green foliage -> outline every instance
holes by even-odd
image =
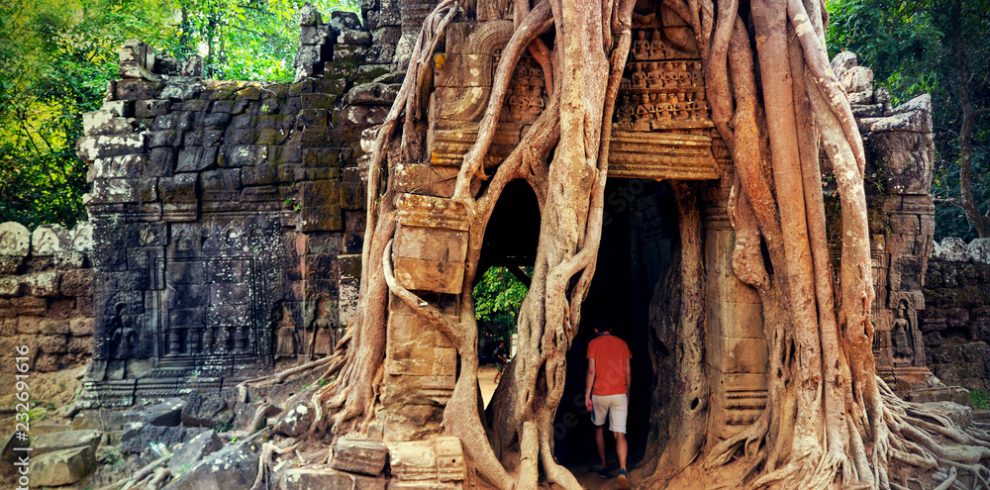
[[[508,340],[515,326],[516,321],[522,302],[528,291],[528,287],[522,282],[505,267],[498,266],[487,269],[472,290],[472,294],[475,304],[475,314],[479,322],[485,325],[493,340]],[[532,272],[526,271],[527,275]]]
[[[206,75],[211,78],[245,80],[290,81],[294,75],[292,65],[298,43],[300,10],[306,2],[302,0],[173,0],[173,7],[179,21],[168,49],[179,60],[194,54],[203,56]],[[335,10],[359,11],[358,0],[308,0],[318,10],[326,15]]]
[[[893,103],[897,105],[925,92],[932,95],[936,151],[933,193],[936,198],[936,239],[946,236],[975,237],[975,231],[956,204],[959,196],[959,132],[961,121],[958,61],[965,60],[971,76],[965,84],[977,109],[984,112],[976,121],[973,154],[974,196],[979,208],[985,212],[990,206],[990,126],[986,115],[990,104],[990,44],[985,42],[990,36],[990,22],[986,22],[986,13],[990,11],[990,0],[961,0],[959,13],[953,12],[953,0],[828,0],[827,7],[831,19],[826,39],[833,54],[843,48],[856,52],[861,64],[874,70],[877,84],[888,89]],[[957,31],[962,41],[961,46],[955,45]]]
[[[971,405],[974,408],[980,410],[985,410],[990,409],[990,392],[983,389],[974,389],[969,392]]]
[[[88,189],[85,164],[76,156],[75,143],[82,134],[82,114],[102,105],[108,81],[118,78],[118,48],[128,39],[143,39],[158,51],[182,60],[196,53],[204,57],[204,72],[213,78],[279,81],[291,80],[299,33],[298,18],[303,0],[9,0],[0,3],[0,221],[16,220],[30,227],[43,223],[60,223],[71,226],[85,215],[81,197]],[[333,10],[358,10],[358,0],[311,0],[318,10],[327,15]]]

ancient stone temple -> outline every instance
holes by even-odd
[[[201,391],[233,398],[237,383],[333,354],[345,341],[345,328],[354,314],[361,280],[369,149],[399,90],[417,32],[437,1],[364,0],[361,16],[335,11],[326,22],[311,6],[304,9],[294,83],[233,82],[202,79],[196,59],[181,64],[134,40],[121,49],[121,79],[110,84],[103,108],[87,115],[78,153],[91,164],[92,191],[86,201],[93,238],[86,265],[92,265],[92,295],[73,304],[92,307],[92,358],[79,407],[125,408]],[[699,197],[691,210],[701,222],[704,373],[710,387],[708,445],[731,438],[760,418],[768,405],[768,348],[759,293],[734,275],[732,260],[737,238],[728,203],[736,177],[731,155],[712,119],[700,49],[691,28],[668,8],[639,3],[634,14],[629,58],[619,86],[608,162],[602,241],[582,323],[615,322],[632,345],[635,370],[630,449],[634,463],[648,450],[648,416],[670,400],[649,392],[664,375],[655,368],[675,363],[673,335],[654,334],[653,326],[677,313],[668,300],[680,294],[674,280],[683,247],[674,188],[689,183]],[[482,170],[490,175],[511,153],[550,101],[539,62],[528,53],[505,81],[495,76],[501,55],[514,30],[510,1],[478,1],[451,22],[431,57],[427,117],[416,121],[425,136],[405,142],[423,158],[403,158],[386,180],[393,198],[396,226],[387,256],[395,282],[454,323],[464,314],[460,297],[475,252],[479,271],[491,266],[533,266],[544,197],[522,181],[509,183],[496,206],[480,251],[469,248],[472,216],[463,202],[453,199],[459,168],[477,138],[490,94],[502,83],[507,93]],[[927,366],[925,278],[933,236],[931,107],[927,95],[892,108],[884,91],[873,91],[871,71],[843,52],[832,63],[848,95],[867,149],[875,289],[875,354],[879,375],[902,392],[928,390],[918,397],[938,398],[942,389]],[[460,358],[450,338],[393,291],[382,296],[387,313],[378,410],[367,441],[336,441],[332,466],[350,481],[379,475],[388,461],[391,488],[459,488],[467,478],[461,441],[443,432],[441,419],[457,383]],[[592,335],[583,327],[570,347],[564,392],[555,420],[557,457],[564,465],[581,462],[589,427],[578,422],[583,416],[584,350]],[[304,433],[294,425],[308,413],[308,398],[286,408],[273,432],[291,438]],[[28,255],[20,243],[26,230],[0,230],[0,266]],[[327,484],[306,471],[293,469],[292,478],[314,478],[312,487]],[[837,201],[833,183],[826,183],[826,205]],[[13,296],[14,286],[0,281],[0,296]],[[829,230],[837,259],[841,238]],[[63,281],[62,297],[78,294]],[[237,404],[258,402],[239,392]],[[18,295],[28,290],[15,280]]]
[[[347,318],[348,304],[355,300],[363,223],[363,187],[357,170],[361,131],[379,121],[388,102],[389,85],[371,82],[389,65],[364,64],[373,38],[353,14],[336,13],[327,24],[310,9],[304,17],[297,81],[290,84],[212,81],[196,76],[196,61],[179,66],[171,59],[157,57],[144,43],[132,42],[121,49],[121,79],[108,86],[107,103],[86,118],[86,137],[79,142],[80,155],[92,162],[87,206],[94,231],[94,313],[97,338],[85,398],[95,406],[127,406],[139,399],[169,396],[195,389],[224,389],[237,381],[272,371],[275,367],[332,353]]]

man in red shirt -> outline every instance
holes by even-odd
[[[609,476],[606,467],[604,425],[607,414],[609,421],[609,428],[616,440],[616,450],[619,461],[619,471],[618,478],[621,488],[628,488],[628,477],[626,462],[628,449],[625,437],[631,377],[630,360],[632,356],[628,346],[623,340],[612,335],[609,327],[594,329],[597,337],[590,342],[587,350],[588,368],[586,382],[585,404],[588,411],[592,413],[592,420],[596,428],[595,434],[598,453],[601,464],[594,469],[605,479]]]

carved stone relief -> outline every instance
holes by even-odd
[[[700,56],[689,37],[683,36],[684,26],[661,23],[655,15],[638,16],[633,32],[633,42],[617,100],[609,162],[609,175],[614,177],[693,180],[717,179],[719,175],[713,149],[713,128],[704,86],[704,75]]]

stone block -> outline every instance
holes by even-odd
[[[25,226],[16,222],[5,222],[0,225],[0,256],[4,256],[25,257],[29,254],[31,234]]]
[[[45,315],[47,308],[47,302],[42,298],[27,296],[25,297],[10,298],[10,308],[15,311],[20,315]]]
[[[140,419],[141,423],[154,426],[171,427],[178,426],[181,420],[181,412],[185,405],[185,401],[179,398],[174,398],[149,407],[143,408],[140,413]]]
[[[94,318],[83,317],[81,318],[74,318],[69,321],[69,332],[72,336],[79,337],[89,336],[93,335],[95,331],[94,326]]]
[[[374,478],[355,475],[330,469],[302,468],[291,468],[284,471],[279,479],[277,488],[281,490],[383,490],[387,487],[385,478]]]
[[[307,166],[324,167],[340,167],[339,149],[335,148],[307,148],[302,150],[302,163]]]
[[[280,415],[273,429],[277,433],[289,437],[297,437],[305,433],[309,428],[313,421],[314,411],[308,403],[301,402]]]
[[[222,168],[203,172],[200,174],[201,182],[201,188],[205,191],[235,191],[241,188],[240,169],[234,168]]]
[[[68,231],[63,226],[56,224],[50,225],[42,225],[36,228],[31,236],[31,254],[35,256],[51,256],[68,249],[70,244]]]
[[[364,474],[374,476],[381,474],[387,461],[388,451],[385,445],[380,441],[345,438],[339,438],[333,446],[333,457],[330,465],[335,469],[348,472]]]
[[[49,297],[56,296],[59,291],[59,276],[57,272],[53,270],[36,272],[25,275],[21,279],[29,294],[40,297]]]
[[[62,354],[67,352],[67,344],[65,336],[60,336],[43,335],[34,337],[35,344],[38,350],[39,351],[45,354]]]
[[[399,226],[393,247],[394,265],[397,280],[408,289],[458,294],[463,286],[464,263],[467,251],[467,228],[466,211],[461,204],[447,199],[411,194],[400,194],[396,201]]]
[[[173,129],[164,129],[166,130],[152,131],[145,133],[148,135],[147,142],[149,148],[154,148],[176,146],[179,142],[180,133]]]
[[[437,471],[438,479],[442,482],[457,482],[465,480],[467,476],[462,445],[459,438],[452,436],[440,436],[435,439]]]
[[[92,174],[98,178],[138,178],[146,175],[153,176],[152,172],[145,172],[146,164],[146,156],[142,154],[127,154],[102,158],[98,158],[93,161],[92,170]]]
[[[254,483],[258,469],[256,453],[250,448],[259,446],[252,441],[246,440],[237,444],[228,446],[212,454],[200,461],[170,483],[169,488],[173,490],[228,490],[242,488],[250,488]]]
[[[160,82],[145,80],[137,78],[129,78],[117,81],[114,93],[115,98],[119,100],[135,101],[146,99],[155,99],[163,86]]]
[[[0,296],[9,297],[13,297],[21,295],[23,290],[21,280],[16,276],[0,276]]]
[[[95,454],[97,448],[102,438],[102,432],[95,430],[74,430],[70,431],[53,432],[39,435],[31,437],[31,447],[33,448],[32,457],[36,457],[48,453],[68,449],[87,447]]]
[[[424,481],[435,480],[437,476],[436,467],[436,455],[435,446],[432,440],[419,441],[396,442],[389,445],[390,466],[393,477],[401,481]]]
[[[299,41],[303,45],[308,45],[318,49],[322,45],[328,40],[329,28],[325,25],[308,25],[301,27]]]
[[[323,77],[315,80],[313,88],[315,93],[320,93],[329,94],[337,96],[343,95],[347,91],[348,79],[338,78]]]
[[[165,147],[160,147],[151,149],[145,168],[145,173],[147,176],[162,177],[172,174],[176,160],[176,153],[173,148]]]
[[[303,109],[332,109],[336,101],[337,97],[334,95],[319,93],[314,94],[301,94],[301,101]]]
[[[30,458],[30,480],[33,486],[42,487],[66,485],[76,483],[96,468],[96,461],[94,452],[87,446],[56,451]]]
[[[969,259],[968,245],[961,238],[955,237],[946,237],[940,242],[936,242],[933,251],[933,258],[953,262],[963,262]]]
[[[99,110],[83,114],[83,130],[86,135],[101,135],[132,132],[133,128],[134,118],[128,118],[115,116],[111,111],[105,110]]]
[[[195,392],[186,397],[186,403],[181,412],[181,421],[184,426],[191,427],[210,427],[226,426],[233,422],[234,413],[228,409],[226,402],[219,393],[203,393]]]
[[[42,318],[35,316],[30,316],[22,315],[16,318],[17,326],[17,333],[24,335],[36,335],[40,332],[41,326]]]
[[[63,336],[70,333],[70,321],[66,319],[43,318],[38,325],[38,334],[45,336]],[[58,352],[60,351],[50,350],[47,352]]]
[[[976,238],[969,243],[967,250],[969,258],[972,262],[982,264],[990,264],[990,238]]]
[[[331,18],[329,24],[338,30],[345,29],[350,29],[357,30],[362,29],[361,21],[357,13],[348,11],[336,10],[331,13]]]
[[[187,147],[179,152],[176,172],[192,172],[205,170],[216,164],[217,147]]]
[[[350,90],[345,98],[345,102],[349,104],[360,105],[381,105],[386,106],[391,105],[398,93],[399,85],[374,82],[357,85]]]
[[[267,148],[253,145],[235,145],[226,147],[226,162],[228,166],[235,167],[251,166],[263,163],[267,155]],[[251,131],[252,138],[258,133],[255,131]]]
[[[78,224],[69,232],[69,237],[71,244],[71,248],[73,251],[85,254],[90,253],[93,249],[93,226],[87,222],[76,223]]]
[[[169,101],[160,99],[157,100],[153,99],[151,100],[138,100],[134,102],[134,116],[140,118],[150,118],[167,114],[169,110]]]
[[[189,440],[180,444],[174,451],[172,458],[168,461],[168,466],[173,475],[180,476],[211,454],[219,450],[223,447],[223,443],[214,430],[209,430],[196,435]]]

